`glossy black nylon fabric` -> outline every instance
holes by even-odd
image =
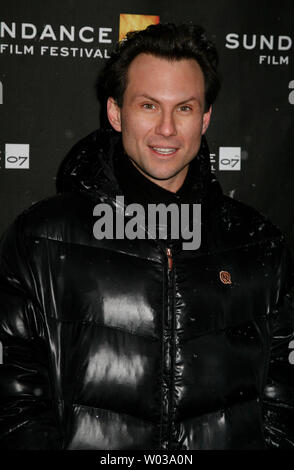
[[[289,343],[293,337],[292,271],[282,235],[269,221],[252,209],[224,195],[210,172],[208,148],[204,139],[196,159],[192,182],[196,201],[203,205],[202,242],[199,250],[183,250],[177,240],[172,243],[173,267],[169,271],[165,240],[97,240],[93,235],[93,206],[102,201],[114,205],[115,196],[122,193],[114,174],[114,159],[119,157],[117,136],[94,133],[75,147],[60,171],[58,181],[59,195],[36,204],[20,216],[3,237],[0,250],[0,338],[4,347],[4,363],[0,368],[0,394],[1,398],[0,425],[1,447],[15,449],[167,449],[174,450],[221,449],[256,449],[294,446],[293,418],[294,392],[293,367],[289,361]],[[223,283],[222,271],[230,275],[231,283]]]

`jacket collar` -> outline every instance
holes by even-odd
[[[77,143],[71,150],[61,165],[57,175],[57,192],[77,192],[82,196],[92,201],[93,205],[103,202],[110,204],[115,210],[124,211],[129,201],[124,201],[124,207],[117,201],[116,197],[124,194],[115,175],[115,160],[127,155],[122,155],[123,151],[120,134],[110,130],[104,131],[95,131]],[[201,237],[203,241],[197,253],[207,250],[209,246],[215,246],[212,239],[211,226],[215,225],[220,206],[223,200],[221,187],[211,172],[210,157],[207,142],[203,136],[199,152],[190,164],[189,178],[187,182],[190,196],[190,202],[201,204]],[[156,241],[165,253],[166,243],[172,248],[174,253],[181,251],[181,240],[160,240]],[[190,256],[192,252],[186,251],[184,256]],[[194,221],[190,219],[189,225]]]
[[[58,172],[56,185],[58,192],[79,192],[86,196],[90,197],[95,201],[101,200],[110,202],[115,200],[116,195],[123,195],[123,191],[115,174],[115,167],[117,159],[126,157],[123,152],[120,134],[110,129],[95,131],[78,142],[71,150],[63,162]],[[211,169],[209,151],[205,136],[203,136],[198,154],[191,163],[187,177],[189,181],[185,183],[189,185],[190,202],[199,203],[206,207],[210,200],[221,193],[221,189],[219,184],[211,173]]]

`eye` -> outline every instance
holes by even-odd
[[[156,106],[154,104],[150,103],[145,103],[141,106],[145,109],[152,110],[156,108]]]
[[[192,107],[188,105],[183,105],[179,107],[179,110],[185,112],[187,112],[192,111]]]

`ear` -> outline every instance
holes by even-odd
[[[205,134],[206,131],[209,125],[212,111],[212,107],[211,105],[209,109],[205,114],[204,112],[203,118],[202,131],[202,135]]]
[[[121,132],[121,111],[115,99],[111,97],[109,97],[107,101],[107,113],[108,119],[113,128],[118,132]]]

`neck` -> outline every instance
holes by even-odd
[[[174,176],[174,177],[167,179],[163,180],[154,178],[147,174],[130,158],[130,160],[134,166],[143,176],[162,188],[173,193],[176,193],[182,186],[184,182],[188,172],[189,164],[179,173]]]

